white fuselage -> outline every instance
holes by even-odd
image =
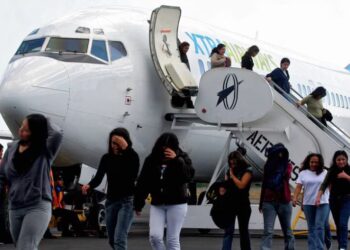
[[[170,103],[171,98],[161,83],[153,65],[149,47],[149,25],[147,21],[151,14],[125,8],[104,8],[82,11],[75,15],[66,17],[40,29],[38,33],[27,37],[26,40],[42,37],[47,37],[40,51],[44,52],[50,37],[85,38],[90,40],[87,55],[101,63],[72,62],[57,59],[60,55],[56,53],[55,57],[35,53],[15,57],[10,63],[0,87],[0,110],[11,132],[16,135],[21,121],[28,113],[39,112],[45,114],[55,123],[64,129],[64,140],[60,156],[57,163],[61,165],[70,165],[76,163],[83,163],[96,168],[100,158],[106,151],[108,134],[113,128],[122,126],[129,130],[136,150],[143,159],[149,154],[156,139],[163,132],[171,130],[171,122],[166,121],[164,117],[166,113],[195,112],[190,110],[181,110],[173,108]],[[322,84],[329,91],[330,103],[326,97],[325,107],[331,110],[337,123],[346,130],[350,131],[349,123],[350,109],[350,75],[345,72],[331,70],[296,59],[282,52],[279,56],[275,48],[259,44],[261,52],[255,60],[255,72],[266,74],[278,66],[280,59],[285,56],[289,56],[292,62],[290,67],[291,85],[305,96],[309,91],[304,92],[303,88],[314,88]],[[220,42],[227,43],[227,53],[231,58],[234,66],[239,66],[240,57],[246,48],[256,42],[220,30],[205,26],[198,22],[183,18],[180,24],[179,39],[189,41],[191,46],[188,56],[190,60],[191,70],[198,82],[204,70],[208,70],[209,54],[213,46]],[[201,180],[209,179],[224,145],[227,133],[218,131],[173,130],[179,136],[183,149],[189,153],[194,162],[197,178]],[[90,53],[92,40],[121,41],[126,48],[127,56],[115,61],[105,62]],[[104,30],[104,34],[83,34],[74,32],[78,26]],[[259,97],[254,97],[247,101],[247,105],[254,105],[254,99]],[[335,100],[333,106],[332,94]]]

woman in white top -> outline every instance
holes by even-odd
[[[293,201],[293,206],[296,206],[300,192],[304,188],[303,207],[309,231],[308,238],[308,250],[324,250],[325,230],[325,225],[329,215],[329,192],[327,189],[322,196],[320,204],[316,206],[316,200],[318,191],[326,176],[327,172],[324,168],[324,161],[322,155],[312,153],[307,156],[303,163],[303,166],[296,182],[297,184],[294,194]]]
[[[231,65],[231,61],[229,57],[225,56],[226,48],[224,44],[218,44],[217,47],[213,48],[213,49],[210,55],[211,61],[211,68],[224,67],[230,67]]]

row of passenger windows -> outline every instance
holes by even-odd
[[[65,38],[51,37],[45,49],[46,52],[69,53],[74,53],[87,54],[89,45],[89,39]],[[100,59],[109,62],[107,48],[109,49],[110,61],[114,61],[126,56],[127,54],[126,50],[124,46],[121,42],[117,41],[107,41],[107,45],[105,40],[92,40],[91,50],[90,53]],[[40,38],[31,40],[23,41],[16,53],[16,55],[31,53],[40,52],[45,41],[45,38]]]
[[[348,97],[344,95],[339,94],[327,91],[327,94],[325,98],[323,98],[323,102],[329,105],[330,106],[338,107],[348,109],[350,109],[350,97]],[[304,97],[310,94],[312,91],[311,87],[301,84],[297,84],[298,90],[299,93]]]

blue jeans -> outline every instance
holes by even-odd
[[[235,215],[238,219],[239,228],[240,236],[240,242],[241,250],[251,250],[250,241],[250,237],[248,227],[251,214],[251,207],[249,206],[247,207],[238,209],[240,210]],[[233,236],[235,228],[235,217],[233,222],[229,227],[225,229],[225,231],[222,250],[231,250],[232,246]]]
[[[109,243],[114,250],[127,250],[127,237],[132,223],[133,217],[133,198],[132,196],[126,197],[116,201],[112,201],[106,200],[106,223],[109,241]]]
[[[328,214],[325,226],[325,243],[326,249],[330,249],[332,244],[332,237],[329,221],[329,214]]]
[[[270,250],[272,247],[272,243],[274,227],[276,216],[278,216],[284,236],[285,245],[284,250],[294,250],[294,237],[292,233],[291,226],[292,205],[290,203],[268,202],[263,202],[262,207],[264,222],[264,234],[262,240],[261,250]]]
[[[309,232],[308,235],[308,246],[309,250],[324,250],[325,240],[325,229],[326,221],[328,220],[329,212],[329,204],[321,204],[320,206],[310,205],[304,205],[304,212],[306,219],[308,227]]]
[[[350,215],[350,196],[346,196],[342,197],[331,197],[330,200],[330,206],[334,220],[336,225],[337,233],[337,238],[339,246],[339,248],[342,248],[347,249],[348,233],[348,222]]]

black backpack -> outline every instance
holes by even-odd
[[[227,190],[226,183],[224,182],[215,182],[209,189],[206,195],[208,202],[212,204],[212,209],[211,207],[210,215],[212,219],[216,226],[222,229],[225,229],[232,224],[235,217],[234,210],[233,208],[232,210],[232,200],[230,196],[230,192]],[[223,196],[219,194],[219,189],[222,187],[226,188],[226,192]]]
[[[264,167],[264,179],[263,184],[265,188],[276,191],[281,191],[283,188],[283,184],[285,173],[287,169],[289,160],[289,152],[282,143],[277,143],[271,147],[266,150],[267,161]]]

